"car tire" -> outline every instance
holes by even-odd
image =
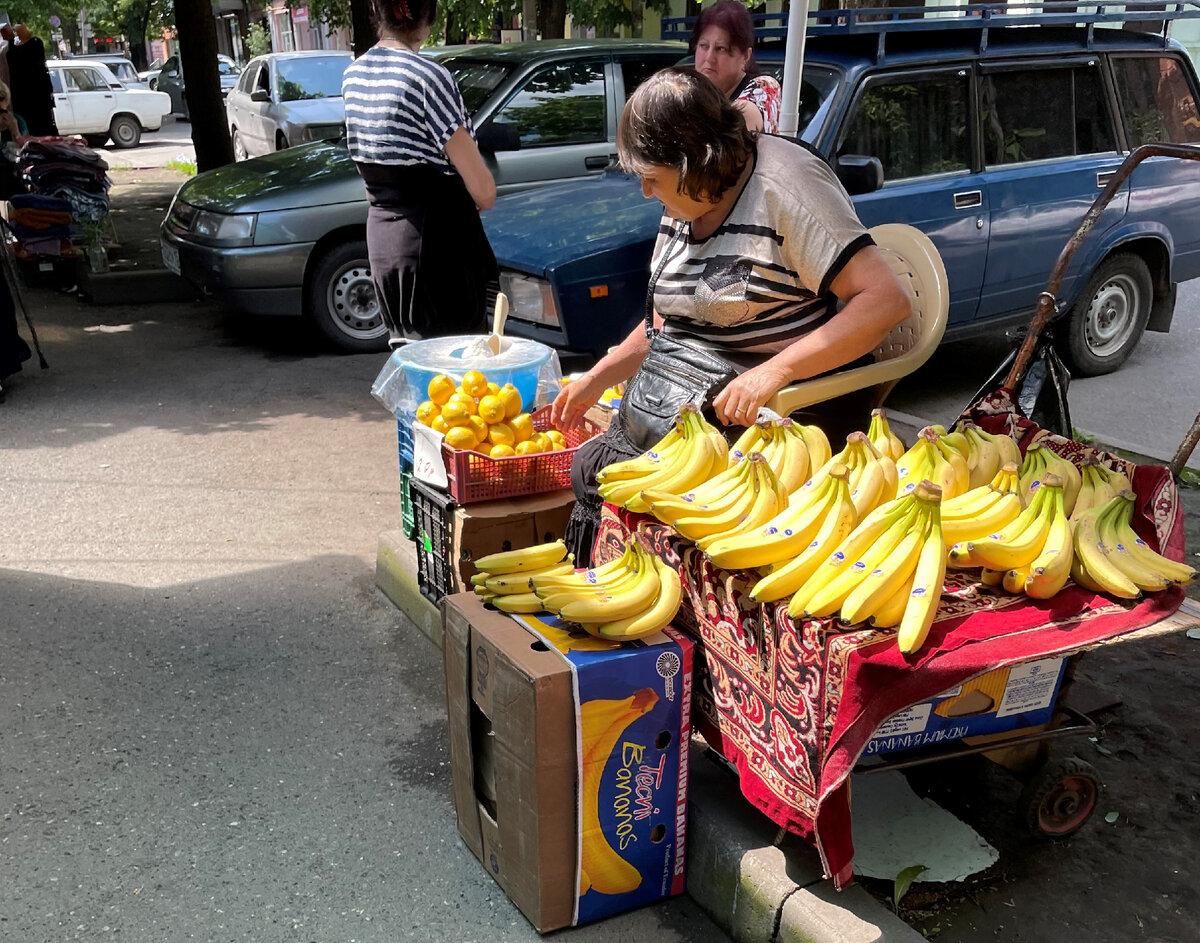
[[[148,86],[149,90],[153,91],[157,91],[158,82],[157,78],[152,78],[148,80]]]
[[[109,130],[109,137],[117,148],[125,149],[135,147],[140,143],[142,131],[139,122],[134,118],[128,115],[118,115],[113,118]]]
[[[385,351],[388,346],[388,331],[379,306],[371,276],[365,239],[333,245],[320,257],[312,268],[306,291],[306,314],[312,326],[323,339],[339,350],[352,353]]]
[[[1107,258],[1092,275],[1066,321],[1065,332],[1060,330],[1059,347],[1074,376],[1097,376],[1113,372],[1128,358],[1143,334],[1150,314],[1153,300],[1153,283],[1147,264],[1133,253],[1118,253]]]
[[[98,149],[103,148],[109,139],[108,134],[86,134],[84,136],[88,146],[94,149]]]
[[[288,148],[289,146],[288,140],[282,132],[278,132],[276,136],[276,150],[281,151]]]
[[[236,128],[234,128],[231,135],[232,141],[232,147],[235,161],[243,161],[247,160],[249,156],[240,134]]]

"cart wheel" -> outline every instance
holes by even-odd
[[[1095,809],[1100,783],[1099,774],[1091,764],[1075,757],[1048,764],[1036,773],[1024,788],[1019,801],[1019,807],[1031,832],[1037,837],[1058,838],[1072,834],[1084,824]]]

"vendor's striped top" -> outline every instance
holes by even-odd
[[[444,145],[459,127],[471,128],[462,97],[453,77],[443,65],[409,50],[375,46],[345,69],[343,84],[348,148],[351,156],[357,162],[397,165],[431,165],[451,171],[451,166],[443,150]]]

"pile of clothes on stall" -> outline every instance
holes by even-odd
[[[111,186],[107,162],[78,138],[26,138],[14,155],[12,144],[6,145],[6,157],[12,162],[14,174],[25,192],[9,197],[8,223],[20,251],[38,255],[59,256],[77,254],[74,245],[88,240],[88,235],[101,232],[109,211],[108,191]]]

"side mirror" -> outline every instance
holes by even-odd
[[[254,89],[250,95],[250,100],[253,102],[266,103],[271,101],[270,94],[267,90],[261,89]]]
[[[514,123],[491,121],[477,131],[477,142],[481,151],[488,152],[515,151],[520,149],[520,139],[518,127]]]
[[[835,173],[850,196],[874,192],[882,188],[884,181],[884,174],[881,162],[877,157],[849,154],[837,157],[835,161]]]

